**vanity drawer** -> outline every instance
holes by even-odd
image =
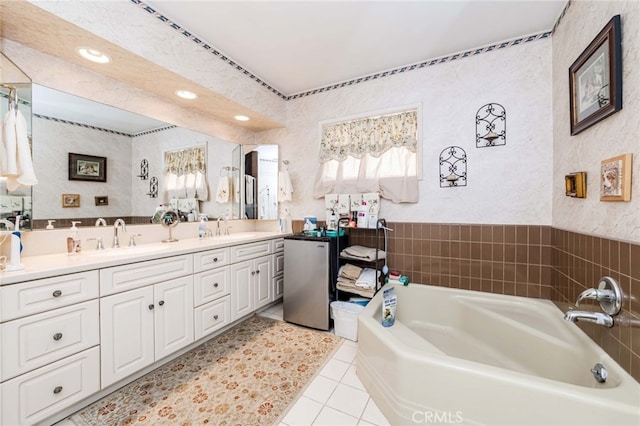
[[[193,255],[183,255],[108,268],[100,270],[100,292],[101,296],[108,295],[149,285],[192,274],[193,272]]]
[[[282,252],[284,252],[284,238],[279,238],[272,241],[273,249],[272,251],[275,253]]]
[[[2,347],[7,349],[2,352],[2,369],[0,377],[2,381],[9,379],[88,348],[99,344],[99,308],[98,299],[63,308],[4,323],[0,326]]]
[[[284,253],[278,253],[273,255],[274,268],[273,275],[276,276],[284,273]]]
[[[197,340],[223,327],[229,323],[231,318],[230,311],[231,305],[230,300],[230,296],[226,296],[222,298],[199,307],[194,310],[195,339]]]
[[[99,355],[99,349],[96,347],[79,353],[1,384],[2,410],[0,424],[7,425],[31,425],[43,420],[95,393],[100,390],[99,375],[100,368]]]
[[[229,248],[223,248],[219,249],[196,253],[194,255],[194,272],[198,272],[210,270],[222,266],[229,264]]]
[[[220,268],[212,271],[199,273],[194,275],[194,306],[199,306],[219,298],[230,293],[230,282],[229,267],[224,268]]]
[[[269,241],[260,242],[240,245],[231,247],[231,261],[234,263],[246,260],[255,258],[260,256],[267,255],[271,253],[271,242]]]
[[[6,321],[62,307],[92,299],[97,298],[99,294],[99,275],[97,270],[38,280],[0,287],[0,322]]]

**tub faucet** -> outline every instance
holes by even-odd
[[[96,227],[103,226],[107,226],[106,220],[103,218],[101,217],[96,220],[95,225]]]
[[[608,327],[613,327],[614,323],[614,320],[612,316],[605,313],[596,312],[578,311],[570,310],[565,314],[564,319],[572,322],[585,321],[594,323]]]
[[[113,248],[118,248],[120,247],[118,235],[118,226],[120,226],[121,230],[126,233],[126,225],[124,220],[120,218],[114,222],[114,233],[113,244]]]

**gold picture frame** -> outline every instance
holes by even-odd
[[[80,194],[62,194],[62,207],[65,208],[71,208],[80,207]]]
[[[600,181],[600,201],[631,201],[632,156],[631,152],[604,160],[601,162]]]

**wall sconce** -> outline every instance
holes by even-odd
[[[149,185],[149,193],[146,194],[150,196],[150,198],[157,198],[158,196],[158,181],[157,177],[151,177]]]
[[[495,103],[489,103],[481,107],[476,114],[476,148],[506,145],[506,111],[502,105]]]
[[[455,146],[451,146],[446,148],[441,152],[439,157],[440,187],[447,187],[466,186],[467,182],[467,157],[466,153],[461,147]]]
[[[571,173],[565,176],[565,195],[570,197],[581,198],[586,198],[586,172],[574,172],[576,173]]]
[[[141,160],[140,169],[140,174],[136,176],[141,178],[141,180],[147,180],[149,176],[149,173],[148,162],[145,158]]]

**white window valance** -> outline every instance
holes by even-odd
[[[335,123],[323,124],[321,128],[320,165],[315,181],[313,192],[314,198],[321,198],[330,193],[378,193],[382,197],[395,203],[418,202],[418,180],[417,163],[418,141],[418,111],[413,109],[401,112],[363,118]]]
[[[320,161],[325,162],[329,160],[343,161],[349,156],[356,158],[362,158],[365,153],[373,157],[379,157],[390,149],[403,147],[415,154],[417,143],[417,110],[403,112],[336,123],[322,125],[322,137],[320,151]]]
[[[163,168],[164,176],[164,185],[165,201],[167,202],[172,199],[195,198],[202,201],[206,201],[208,197],[208,187],[206,179],[206,164],[207,158],[205,146],[201,146],[172,151],[165,152]]]

